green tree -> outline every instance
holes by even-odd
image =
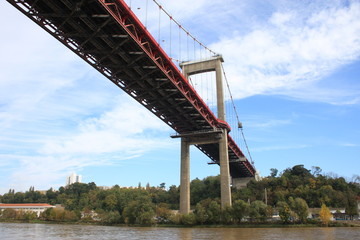
[[[196,217],[197,222],[202,225],[203,224],[207,222],[208,220],[208,214],[205,208],[201,203],[197,203],[197,205],[196,205],[194,213]]]
[[[167,190],[167,195],[166,200],[167,198],[167,203],[169,204],[171,209],[178,209],[179,207],[180,191],[179,187],[175,186],[176,185],[171,185],[169,188],[168,192]]]
[[[117,203],[117,199],[115,194],[113,193],[111,194],[107,196],[106,196],[104,201],[106,210],[111,211],[113,211],[116,207]]]
[[[160,223],[165,223],[169,222],[172,214],[170,208],[169,210],[168,204],[164,203],[161,203],[156,206],[156,210],[157,222]]]
[[[233,223],[233,217],[232,217],[233,215],[232,206],[228,206],[229,205],[225,206],[225,207],[221,209],[221,223],[225,224],[229,224]]]
[[[235,200],[232,206],[232,215],[233,219],[237,222],[241,222],[243,218],[249,215],[250,205],[244,201],[242,200]]]
[[[309,211],[308,210],[308,206],[305,200],[301,198],[296,198],[294,201],[293,206],[293,210],[297,215],[299,219],[299,221],[303,223],[306,222]]]
[[[312,166],[312,174],[315,176],[319,176],[321,174],[322,170],[320,167],[316,166]]]
[[[250,204],[249,217],[253,220],[259,220],[264,221],[267,217],[267,205],[261,201],[255,201]]]
[[[351,220],[353,220],[353,216],[357,215],[358,212],[356,199],[355,194],[351,191],[347,191],[346,194],[347,199],[347,203],[345,209],[346,214],[348,214],[349,215]]]
[[[63,217],[61,220],[67,222],[74,222],[79,220],[79,218],[77,214],[73,211],[64,210]]]
[[[278,173],[278,169],[274,168],[271,168],[270,171],[270,176],[274,178],[275,177],[276,177]]]
[[[16,210],[9,208],[7,209],[2,210],[2,214],[0,215],[1,219],[11,220],[12,219],[16,219]]]
[[[117,211],[104,211],[99,214],[99,215],[101,219],[101,222],[108,224],[116,224],[121,223],[121,216],[119,212]]]
[[[196,217],[194,213],[190,213],[188,214],[182,214],[181,217],[181,224],[186,225],[195,225],[196,223]]]
[[[277,207],[278,207],[279,215],[279,216],[283,223],[289,223],[291,219],[291,211],[289,205],[284,201],[279,201]]]
[[[190,185],[191,197],[191,205],[195,205],[202,200],[209,199],[207,198],[216,199],[220,198],[220,176],[210,176],[201,180],[197,178],[191,181]]]
[[[221,219],[221,208],[220,204],[216,201],[211,201],[207,208],[208,218],[209,223],[216,224],[220,223]]]
[[[51,221],[68,222],[73,222],[79,220],[79,216],[73,211],[57,208],[47,208],[41,215],[41,217],[45,220]]]
[[[23,214],[23,218],[25,221],[29,221],[37,219],[38,217],[36,213],[32,211],[27,211]]]
[[[154,223],[154,219],[155,215],[154,207],[149,198],[142,198],[131,202],[126,206],[123,212],[123,216],[125,220],[125,223],[133,224],[150,225]]]
[[[51,187],[48,191],[47,190],[45,195],[47,199],[47,201],[48,203],[53,205],[57,203],[57,197],[59,193],[60,192],[56,191],[52,188]]]

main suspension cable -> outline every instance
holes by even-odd
[[[242,134],[243,139],[248,153],[249,155],[250,160],[253,165],[254,165],[254,162],[250,153],[247,142],[244,135],[243,130],[242,124],[239,119],[239,118],[235,105],[230,88],[225,71],[222,63],[221,65],[224,76],[227,87],[233,107],[236,117],[238,124],[238,129],[240,129]]]
[[[195,37],[187,30],[176,20],[165,10],[157,0],[153,0],[154,3],[158,5],[159,9],[163,11],[174,23],[186,33],[187,33],[188,36],[194,40],[194,42],[196,42],[202,47],[211,53],[215,55],[217,54],[217,53],[210,49],[201,42]]]

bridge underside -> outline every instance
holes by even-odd
[[[190,85],[171,60],[122,0],[6,0],[10,3],[101,73],[176,131],[180,134],[191,133],[199,131],[207,131],[227,127],[227,124],[217,119],[211,111]],[[228,143],[230,173],[233,178],[251,177],[255,176],[255,170],[231,137],[228,135]],[[217,144],[201,144],[195,145],[210,158],[212,163],[219,164],[219,148]]]

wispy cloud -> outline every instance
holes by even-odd
[[[283,150],[296,149],[301,149],[309,147],[310,146],[303,144],[299,144],[301,145],[286,145],[276,146],[258,147],[254,147],[252,151],[255,152],[273,151]]]
[[[282,94],[299,100],[323,102],[340,105],[359,104],[360,86],[347,87],[342,84],[347,79],[337,79],[337,86],[331,87],[319,83],[342,67],[360,58],[360,2],[356,1],[345,2],[336,0],[324,2],[306,1],[292,1],[276,0],[266,3],[262,1],[252,0],[226,4],[218,0],[192,2],[188,0],[179,2],[160,2],[173,16],[201,41],[217,52],[223,55],[225,60],[225,69],[235,98],[242,98],[259,94]],[[127,1],[133,5],[134,12],[145,22],[146,18],[151,32],[169,54],[176,59],[189,60],[196,54],[198,58],[205,55],[198,50],[194,52],[196,44],[190,39],[178,32],[178,28],[173,25],[173,37],[169,35],[170,20],[163,14],[159,25],[159,9],[155,8],[146,12],[146,4],[141,1]],[[221,12],[215,18],[213,12]],[[189,9],[185,14],[182,9]],[[191,10],[186,6],[192,5]]]
[[[290,119],[272,119],[262,120],[262,122],[260,118],[256,118],[258,119],[254,121],[248,121],[250,122],[246,125],[249,127],[259,129],[265,129],[277,127],[285,125],[288,125],[292,123],[292,120]],[[267,118],[263,118],[261,119],[265,119]]]
[[[360,147],[360,145],[359,144],[351,143],[341,143],[340,146],[349,147]]]
[[[1,11],[0,20],[12,19],[12,26],[2,25],[4,36],[1,41],[0,50],[4,57],[0,59],[1,67],[0,82],[0,164],[4,170],[0,169],[0,180],[4,183],[1,187],[0,191],[4,192],[11,188],[18,190],[27,190],[31,184],[39,188],[46,188],[63,184],[64,177],[71,171],[81,170],[86,167],[110,165],[138,157],[149,151],[167,146],[168,142],[169,129],[166,125],[137,103],[124,94],[120,90],[41,29],[8,4],[1,1],[0,6]]]
[[[1,165],[11,168],[10,176],[5,189],[14,188],[21,190],[27,190],[29,184],[35,185],[39,188],[51,185],[56,186],[61,185],[65,175],[72,171],[77,171],[89,166],[100,166],[116,164],[122,161],[138,157],[151,150],[167,147],[172,143],[168,139],[168,128],[164,127],[163,123],[149,112],[141,108],[141,106],[132,101],[125,101],[120,97],[121,101],[117,101],[113,109],[104,112],[98,117],[85,118],[72,128],[63,132],[52,131],[50,130],[38,135],[30,141],[24,142],[21,137],[14,139],[11,144],[17,144],[16,152],[0,154],[0,161]],[[48,180],[44,184],[44,179]],[[153,132],[157,133],[155,136]]]
[[[0,191],[5,191],[11,187],[20,190],[27,190],[30,184],[42,188],[63,184],[64,176],[72,171],[92,166],[110,165],[138,157],[153,149],[164,147],[167,143],[169,128],[139,105],[123,95],[111,83],[24,16],[4,1],[0,1],[0,22],[7,23],[11,18],[11,24],[3,24],[0,50],[2,54],[0,80],[0,179],[5,184]],[[166,2],[166,8],[204,43],[213,43],[210,47],[224,55],[225,67],[234,97],[239,98],[259,94],[281,94],[303,100],[328,102],[334,104],[359,104],[359,88],[327,88],[316,84],[323,78],[360,57],[360,2],[351,0],[348,5],[343,5],[342,1],[331,1],[332,3],[305,3],[297,1],[291,3],[280,0],[270,1],[258,14],[258,5],[264,1],[229,1],[230,6],[219,0],[209,1],[195,1],[188,0]],[[156,39],[159,31],[159,9],[145,13],[144,0],[132,0],[133,10],[141,15],[142,19],[153,32]],[[278,117],[267,117],[249,122],[248,126],[265,129],[292,124],[292,119],[282,119]],[[255,152],[308,147],[296,144],[253,149]],[[170,22],[163,17],[160,27],[162,38],[168,33]],[[188,40],[180,36],[185,43],[176,49],[184,57]],[[173,47],[178,37],[178,30],[173,27]],[[211,13],[215,10],[221,13],[215,16]],[[139,10],[137,3],[143,4]],[[289,4],[294,7],[283,7]]]
[[[331,6],[317,7],[311,11],[305,12],[301,9],[281,10],[274,10],[267,20],[260,25],[255,22],[249,32],[240,34],[235,30],[216,43],[210,47],[217,49],[225,56],[225,65],[235,97],[239,98],[262,93],[267,94],[283,94],[296,97],[300,99],[310,99],[314,101],[325,101],[331,103],[358,103],[357,97],[360,93],[359,89],[322,89],[322,94],[313,94],[317,89],[315,83],[345,65],[358,59],[360,55],[360,3],[352,0],[348,6],[335,4]]]
[[[47,141],[44,145],[40,152],[44,154],[97,154],[122,151],[128,153],[142,151],[144,152],[159,144],[158,139],[151,134],[151,130],[159,132],[164,131],[166,132],[170,130],[163,126],[162,122],[143,109],[140,105],[126,101],[127,102],[119,102],[112,111],[103,113],[100,117],[86,119],[80,123],[76,133],[64,138],[57,136]]]

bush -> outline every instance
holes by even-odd
[[[242,200],[235,200],[232,206],[232,215],[233,219],[237,222],[241,222],[242,219],[249,214],[250,206],[249,204]]]
[[[133,201],[128,204],[125,208],[123,212],[123,216],[126,224],[133,224],[150,225],[155,223],[155,213],[153,205],[150,200],[149,198],[144,198],[142,199]]]
[[[184,225],[195,225],[196,223],[196,217],[194,213],[190,213],[188,214],[182,214],[181,217],[181,223]]]

